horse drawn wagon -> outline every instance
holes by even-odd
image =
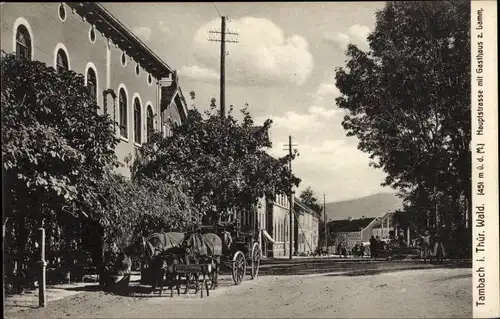
[[[200,278],[203,278],[202,287],[202,294],[206,283],[204,277],[208,276],[207,293],[209,289],[215,289],[218,285],[220,269],[221,265],[231,270],[233,282],[237,285],[243,281],[249,267],[251,279],[257,278],[262,254],[260,244],[260,232],[259,228],[251,229],[244,229],[236,222],[223,222],[212,225],[204,225],[185,233],[176,232],[156,233],[146,237],[142,237],[133,244],[125,249],[125,253],[129,255],[141,256],[146,262],[141,272],[141,283],[152,285],[154,289],[160,286],[160,295],[163,289],[163,283],[165,278],[172,294],[175,285],[179,294],[179,284],[185,284],[185,294],[192,285],[198,291]]]
[[[217,269],[221,265],[231,269],[232,277],[235,284],[238,285],[244,280],[247,272],[247,268],[250,268],[250,276],[252,280],[258,276],[262,254],[262,250],[260,246],[260,230],[256,227],[252,229],[248,227],[244,230],[237,222],[221,222],[214,225],[201,226],[201,234],[207,234],[214,233],[223,239],[222,252]],[[216,287],[217,283],[218,272],[216,272],[214,281]]]

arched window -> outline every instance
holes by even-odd
[[[87,84],[86,84],[90,95],[97,104],[97,78],[95,72],[92,68],[88,68],[87,71]]]
[[[281,225],[279,221],[278,220],[277,227],[277,239],[280,243],[282,241],[281,238]]]
[[[148,105],[147,110],[147,138],[148,142],[150,138],[153,134],[154,132],[154,116],[153,111],[151,105]]]
[[[163,136],[165,139],[168,135],[168,128],[166,123],[163,123],[162,126],[162,130]]]
[[[141,105],[139,99],[136,97],[134,100],[134,141],[139,144],[141,144],[142,139],[142,132],[141,109]]]
[[[286,241],[285,237],[285,233],[284,220],[283,220],[281,225],[282,241],[284,242]]]
[[[168,118],[167,122],[167,126],[168,130],[167,136],[171,137],[172,135],[173,137],[173,128],[174,126],[172,121],[171,118]]]
[[[63,49],[59,49],[57,52],[56,62],[57,66],[57,73],[62,73],[70,69],[69,68],[68,58],[65,51]]]
[[[23,25],[19,25],[16,31],[16,53],[17,57],[30,60],[31,58],[31,38],[28,29]]]
[[[127,113],[127,97],[124,89],[122,87],[119,92],[119,103],[120,123],[120,135],[125,138],[128,138]]]

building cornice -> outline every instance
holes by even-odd
[[[95,2],[68,2],[67,4],[86,21],[93,26],[107,38],[109,39],[148,72],[158,79],[171,76],[174,72],[171,67],[160,58],[145,44],[136,36],[122,23],[113,15],[99,3]]]

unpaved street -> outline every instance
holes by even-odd
[[[464,268],[458,269],[433,269],[401,271],[362,276],[341,276],[329,274],[302,276],[264,276],[255,281],[247,281],[239,286],[233,286],[228,277],[221,281],[221,286],[208,297],[200,299],[199,295],[181,296],[174,295],[172,299],[168,296],[158,297],[149,295],[132,297],[111,295],[100,292],[84,292],[75,296],[53,302],[46,309],[22,311],[8,316],[10,318],[184,318],[314,318],[405,318],[423,318],[472,317],[471,294],[471,269]]]

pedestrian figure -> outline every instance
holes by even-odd
[[[336,251],[337,255],[339,255],[341,258],[341,251],[342,245],[340,241],[337,245]]]
[[[383,248],[381,238],[378,236],[375,237],[376,242],[375,247],[375,258],[379,258],[381,254],[381,252]]]
[[[360,248],[358,244],[359,243],[356,243],[352,250],[352,254],[356,257],[359,257],[360,249]]]
[[[373,236],[371,236],[370,241],[370,250],[371,258],[375,258],[376,256],[376,247],[377,243],[375,237]]]
[[[428,230],[427,229],[421,237],[421,246],[422,244],[421,251],[423,256],[424,262],[425,264],[427,261],[428,256],[429,258],[430,242],[430,234]]]
[[[436,259],[438,263],[442,263],[446,255],[445,252],[444,246],[442,240],[442,235],[438,232],[435,237],[433,251],[433,256],[437,258]]]

